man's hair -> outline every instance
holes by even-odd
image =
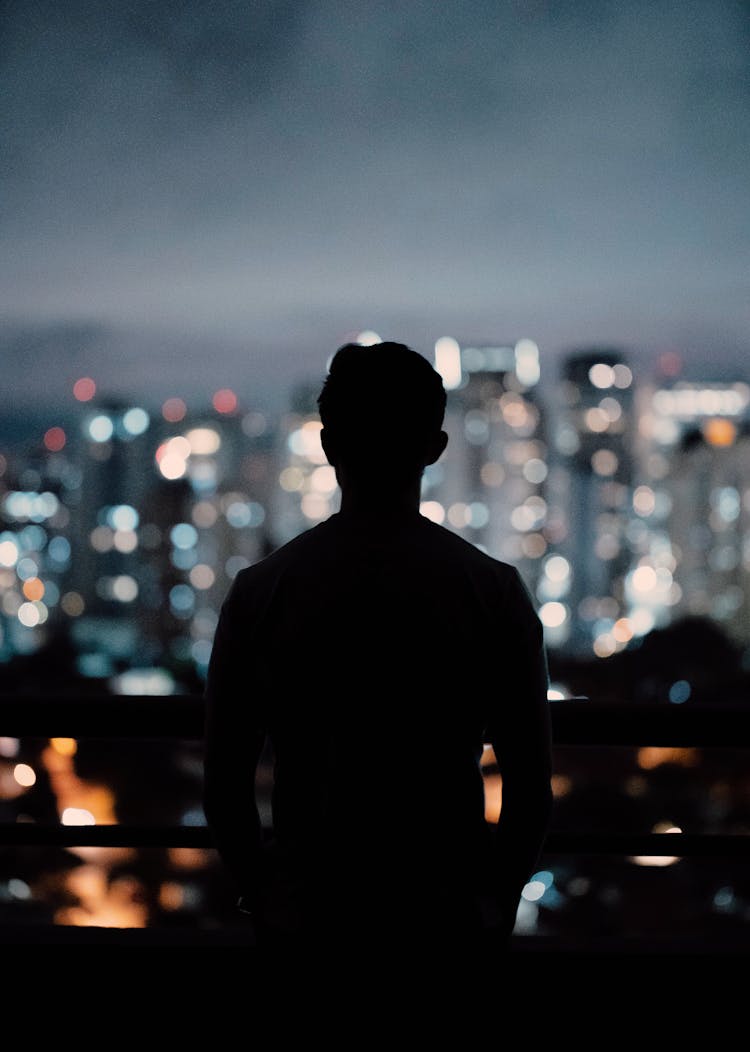
[[[402,343],[384,342],[374,345],[346,344],[337,351],[332,360],[318,400],[318,406],[323,428],[336,439],[342,456],[351,462],[370,460],[383,455],[395,456],[404,463],[417,465],[426,439],[441,431],[446,405],[446,394],[441,377],[424,357]]]

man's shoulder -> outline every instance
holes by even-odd
[[[519,575],[516,567],[493,556],[481,548],[442,525],[423,518],[422,529],[426,543],[432,549],[440,552],[446,557],[476,572],[495,576],[502,580],[513,579]]]
[[[239,571],[235,578],[233,590],[236,596],[250,589],[254,590],[265,583],[271,584],[296,566],[306,564],[313,554],[317,554],[333,546],[334,542],[332,534],[333,528],[330,520],[326,520],[291,539],[257,562]]]

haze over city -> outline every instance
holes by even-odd
[[[219,385],[237,388],[246,403],[283,403],[295,382],[320,378],[330,351],[364,327],[409,343],[428,356],[440,335],[489,342],[531,337],[541,346],[543,382],[553,377],[559,355],[574,346],[617,345],[646,358],[664,349],[679,350],[696,375],[737,374],[747,350],[750,256],[748,217],[748,8],[736,2],[551,4],[541,2],[410,4],[392,8],[362,0],[344,7],[324,3],[134,2],[126,4],[38,1],[3,5],[0,126],[7,162],[0,174],[4,252],[0,270],[4,412],[64,407],[76,377],[94,375],[102,390],[154,403],[175,394],[205,402]]]

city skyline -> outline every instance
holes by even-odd
[[[320,349],[319,360],[294,376],[279,374],[268,384],[243,383],[235,370],[233,383],[216,380],[231,374],[231,369],[219,370],[209,354],[203,356],[200,376],[174,369],[170,380],[157,385],[131,382],[126,371],[119,371],[114,367],[84,368],[92,359],[84,353],[61,354],[55,326],[37,337],[35,367],[45,379],[29,381],[23,374],[24,338],[19,337],[15,352],[6,357],[12,382],[0,387],[0,451],[19,451],[40,440],[48,427],[61,424],[75,415],[77,403],[72,391],[83,375],[94,381],[98,398],[116,404],[139,405],[157,415],[164,403],[172,399],[182,400],[191,412],[210,411],[212,399],[217,390],[232,389],[241,408],[259,410],[278,417],[289,411],[300,391],[305,396],[322,384],[330,357],[339,345]],[[521,332],[509,341],[532,338],[539,348],[540,375],[539,389],[553,403],[555,387],[564,379],[565,360],[573,355],[605,349],[627,356],[638,384],[682,381],[699,383],[750,382],[750,360],[743,352],[733,356],[691,356],[671,346],[649,350],[612,339],[545,350],[531,332]],[[456,334],[439,333],[429,346],[413,348],[435,365],[436,346],[442,339],[455,340]],[[360,337],[390,339],[366,327],[345,332],[342,342],[358,342]],[[460,345],[497,346],[508,345],[508,332],[502,332],[499,338],[470,341],[458,336]],[[66,327],[62,347],[68,339],[80,347],[80,335],[75,327]],[[54,394],[49,385],[51,377],[56,384]],[[0,339],[13,342],[6,332]],[[18,368],[14,368],[14,357],[18,357]]]
[[[673,356],[661,362],[661,379],[636,377],[627,356],[610,348],[580,351],[566,359],[562,382],[541,392],[539,348],[529,338],[505,345],[463,345],[445,336],[436,343],[435,360],[447,390],[447,451],[423,476],[421,512],[494,556],[517,566],[536,603],[550,649],[607,659],[657,629],[688,615],[713,618],[744,648],[748,645],[747,587],[750,480],[745,469],[750,385],[740,379],[705,384],[683,377]],[[153,414],[138,405],[102,398],[92,378],[80,376],[70,394],[78,413],[48,426],[26,450],[0,457],[0,590],[5,658],[43,643],[47,624],[68,623],[81,649],[80,664],[86,675],[111,674],[137,654],[156,666],[176,659],[206,671],[219,606],[235,574],[337,510],[337,481],[320,445],[315,386],[300,388],[284,413],[274,416],[242,404],[231,389],[218,389],[209,404],[195,408],[172,396]],[[359,333],[362,342],[376,343],[377,333]]]

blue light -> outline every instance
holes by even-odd
[[[133,436],[139,435],[146,431],[149,425],[150,419],[148,413],[143,409],[139,407],[133,407],[126,412],[123,417],[123,425],[127,433]]]
[[[261,504],[253,501],[248,502],[236,501],[230,504],[225,513],[228,523],[235,528],[254,528],[259,526],[264,522],[266,515],[265,510]]]
[[[38,567],[36,562],[30,557],[24,557],[18,561],[16,568],[17,576],[22,580],[26,580],[38,576]]]
[[[250,522],[249,524],[252,528],[260,526],[265,521],[266,513],[262,505],[254,501],[250,501],[248,507],[250,514]]]
[[[182,584],[178,584],[171,589],[169,595],[170,604],[175,614],[189,614],[193,609],[195,602],[195,597],[193,591],[188,585]]]
[[[4,500],[4,506],[6,511],[11,518],[20,520],[21,519],[30,517],[32,513],[32,494],[21,491],[15,491],[8,494]]]
[[[250,561],[246,557],[239,555],[235,555],[228,558],[225,564],[225,571],[227,576],[232,579],[242,570],[246,568],[250,565]]]
[[[233,527],[238,529],[250,526],[251,516],[250,509],[247,503],[239,501],[235,501],[229,505],[226,511],[226,518],[229,524]]]
[[[47,541],[47,535],[45,531],[41,526],[35,524],[27,526],[19,532],[18,539],[21,549],[28,551],[41,551],[44,547]]]
[[[734,901],[734,894],[732,888],[726,886],[719,889],[715,894],[713,898],[714,907],[718,910],[723,911],[731,911]]]
[[[139,515],[136,509],[130,505],[124,504],[114,506],[109,508],[106,514],[107,523],[114,529],[119,530],[135,530],[139,523]]]
[[[678,680],[672,684],[669,690],[669,701],[676,704],[681,704],[687,701],[691,695],[691,687],[689,682],[685,680]]]
[[[188,523],[178,523],[170,530],[170,538],[174,546],[179,549],[188,549],[192,547],[197,543],[198,537],[197,529]]]
[[[198,562],[198,555],[195,549],[174,549],[170,556],[171,563],[177,568],[181,570],[190,570]]]
[[[202,808],[191,808],[184,812],[179,823],[184,826],[197,827],[206,826],[207,822]]]
[[[62,536],[56,536],[49,542],[48,551],[51,560],[59,564],[65,564],[70,559],[71,551],[71,546],[68,540]]]
[[[204,667],[208,666],[212,650],[212,645],[210,641],[206,640],[197,640],[192,645],[191,649],[192,657],[198,665]]]
[[[100,653],[82,653],[76,660],[76,664],[79,672],[82,676],[96,678],[103,678],[111,675],[113,670],[112,662],[108,655]]]
[[[56,584],[52,581],[45,581],[44,602],[48,607],[53,607],[59,602],[60,592]]]

